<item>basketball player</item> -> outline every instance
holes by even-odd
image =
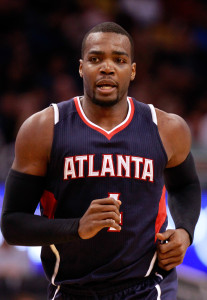
[[[103,23],[94,27],[85,37],[83,41],[79,72],[83,79],[84,95],[52,106],[30,117],[22,126],[17,136],[14,162],[7,178],[2,217],[2,231],[7,242],[11,244],[30,246],[42,246],[41,260],[47,277],[50,282],[47,299],[100,299],[104,300],[133,299],[153,299],[171,300],[176,299],[177,282],[175,267],[182,262],[188,246],[193,242],[194,229],[200,212],[200,187],[192,156],[190,152],[191,140],[190,131],[184,120],[176,115],[168,114],[127,96],[129,83],[135,78],[136,65],[133,61],[133,42],[129,34],[121,27],[114,23]],[[168,191],[168,199],[171,212],[175,222],[176,230],[166,230],[167,222],[165,202],[165,185]],[[33,214],[39,202],[41,202],[41,217]]]

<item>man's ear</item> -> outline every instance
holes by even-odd
[[[83,73],[82,69],[83,61],[81,58],[79,61],[80,65],[79,63],[79,72],[81,79],[83,77]]]
[[[133,81],[136,75],[136,63],[133,63],[132,66],[131,79],[129,80]]]

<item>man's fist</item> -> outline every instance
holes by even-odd
[[[83,239],[87,239],[91,238],[97,234],[100,230],[106,227],[112,227],[119,231],[121,230],[121,226],[119,225],[120,221],[120,214],[119,209],[121,204],[121,200],[116,200],[113,198],[105,198],[103,199],[93,200],[90,205],[89,207],[81,219],[80,219],[78,232],[80,237]]]
[[[169,271],[170,270],[183,262],[184,257],[187,250],[190,244],[190,240],[188,232],[184,229],[179,228],[175,230],[171,229],[168,230],[163,233],[157,233],[156,236],[157,237],[159,241],[157,246],[158,260],[158,266],[165,270]]]

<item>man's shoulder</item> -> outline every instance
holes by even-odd
[[[15,146],[15,159],[12,167],[20,172],[24,172],[30,174],[43,176],[46,171],[46,166],[49,159],[53,137],[54,119],[54,114],[52,106],[34,114],[27,119],[22,125],[17,135]]]
[[[41,134],[40,129],[44,130],[45,127],[51,126],[54,122],[54,111],[52,107],[52,106],[49,107],[44,109],[44,110],[37,112],[29,117],[30,118],[26,119],[20,128],[19,133],[25,133],[30,132],[30,136],[31,134],[39,131],[39,134]]]
[[[178,131],[181,132],[189,132],[189,128],[186,122],[183,118],[176,114],[166,112],[157,108],[155,108],[156,113],[159,127],[163,127],[164,131],[166,129],[169,133],[170,134],[171,134]]]
[[[165,148],[169,158],[168,167],[172,167],[181,163],[187,156],[190,150],[191,144],[191,133],[189,128],[186,122],[183,118],[178,115],[170,113],[165,112],[156,108],[156,112],[158,124],[158,129]]]

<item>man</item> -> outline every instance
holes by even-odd
[[[194,229],[200,212],[200,188],[190,149],[191,139],[189,130],[185,122],[180,117],[166,113],[127,97],[129,83],[135,78],[136,66],[133,60],[133,41],[127,32],[117,24],[109,22],[97,25],[86,35],[83,41],[79,72],[84,84],[84,96],[75,98],[50,107],[30,117],[22,126],[17,136],[15,158],[7,180],[2,219],[2,229],[4,236],[9,243],[21,245],[39,245],[43,246],[41,255],[43,266],[50,283],[48,299],[176,299],[177,284],[175,267],[182,262],[188,246],[192,243]],[[166,230],[167,221],[165,205],[165,190],[163,174],[168,192],[169,203],[176,226],[176,230]],[[33,215],[40,198],[42,217]]]

